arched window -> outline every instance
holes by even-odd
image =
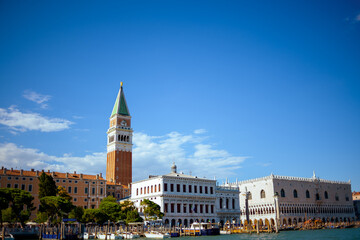
[[[223,201],[221,197],[219,203],[219,208],[222,209],[222,207]]]
[[[138,195],[138,187],[136,190],[136,195]]]
[[[346,199],[344,200],[349,201],[349,197],[346,193],[345,198]]]
[[[284,189],[281,189],[280,195],[281,193],[281,197],[285,197],[285,193]]]
[[[248,192],[248,200],[252,200],[252,196],[251,192]]]
[[[263,190],[261,190],[260,195],[261,198],[265,198],[265,191]]]
[[[325,199],[328,199],[328,192],[326,191],[325,190],[324,195]]]
[[[118,141],[120,141],[120,135],[118,135]]]
[[[339,201],[339,197],[337,193],[336,192],[335,199],[337,201]]]
[[[308,190],[306,190],[306,198],[310,198],[310,194]]]
[[[154,192],[157,192],[157,185],[155,185],[154,188]]]
[[[316,193],[316,200],[320,200],[320,198],[319,193]]]
[[[298,198],[298,194],[296,189],[294,189],[293,194],[294,198]]]
[[[232,209],[235,209],[235,199],[233,197],[232,202]]]

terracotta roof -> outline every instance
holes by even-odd
[[[77,173],[65,173],[59,172],[41,171],[29,170],[31,171],[26,170],[22,170],[22,175],[21,174],[21,170],[7,169],[6,170],[6,175],[18,176],[31,176],[36,177],[38,172],[39,177],[42,173],[42,172],[46,173],[48,175],[54,176],[54,178],[62,178],[75,179],[79,179],[81,178],[81,174]],[[82,179],[92,180],[96,180],[97,179],[97,175],[82,174]],[[3,175],[5,174],[5,168],[1,168],[3,169],[0,169],[0,174]],[[98,180],[105,180],[104,178],[99,176]],[[68,174],[68,177],[65,176]]]
[[[352,194],[353,196],[358,195],[360,195],[360,192],[353,192]]]
[[[128,189],[128,186],[127,185],[119,184],[113,182],[107,181],[106,184],[107,185],[122,186],[124,188]]]

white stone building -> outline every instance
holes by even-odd
[[[351,183],[325,180],[317,178],[314,173],[313,178],[306,178],[277,176],[272,174],[266,177],[238,182],[227,184],[229,186],[238,186],[240,190],[240,199],[241,219],[242,223],[247,224],[247,220],[254,225],[258,220],[260,225],[266,225],[271,224],[273,227],[277,218],[278,223],[284,225],[290,225],[299,223],[311,218],[321,219],[324,222],[330,222],[354,220],[354,210],[351,198]]]
[[[143,209],[141,203],[144,199],[148,199],[158,204],[164,214],[163,221],[164,224],[173,226],[178,225],[188,226],[194,222],[225,222],[228,220],[234,220],[239,223],[240,210],[239,207],[239,191],[237,187],[224,187],[216,186],[216,180],[201,178],[194,176],[177,173],[175,164],[173,165],[171,173],[165,175],[151,176],[147,179],[131,183],[131,200],[141,213]]]
[[[153,176],[149,176],[149,179],[133,182],[131,188],[131,200],[141,213],[142,209],[141,203],[144,199],[148,199],[158,204],[164,214],[163,221],[165,225],[171,224],[171,226],[178,225],[188,226],[194,222],[216,222],[216,213],[215,209],[216,199],[216,195],[215,191],[216,187],[216,180],[212,180],[195,176],[186,175],[181,173],[177,173],[175,164],[174,166],[173,164],[171,173],[165,175]]]
[[[216,189],[216,206],[217,222],[220,222],[222,226],[225,222],[235,223],[240,223],[240,215],[239,192],[239,188],[236,186],[217,186]]]

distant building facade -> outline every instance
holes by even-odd
[[[97,208],[103,198],[107,196],[106,187],[106,181],[102,178],[102,174],[91,175],[73,172],[75,173],[65,173],[45,171],[44,170],[40,171],[32,169],[30,171],[9,169],[2,167],[0,171],[0,187],[5,188],[13,188],[29,191],[34,198],[33,204],[36,208],[31,216],[34,217],[39,208],[40,202],[38,197],[39,189],[39,182],[38,177],[43,173],[52,176],[57,186],[63,186],[72,198],[73,204],[85,208]]]
[[[352,198],[355,212],[356,219],[359,220],[360,218],[360,192],[355,192],[355,190],[352,194]]]
[[[165,175],[151,176],[147,179],[132,183],[131,196],[131,200],[141,213],[143,210],[141,203],[144,199],[148,199],[158,204],[164,214],[163,221],[165,225],[177,226],[181,225],[188,226],[194,222],[215,222],[231,220],[239,220],[240,213],[238,196],[239,192],[237,188],[225,187],[220,187],[216,186],[216,180],[212,180],[195,176],[187,175],[181,173],[177,173],[176,166],[173,164],[171,173]]]
[[[177,173],[175,164],[174,166],[173,164],[171,173],[165,175],[151,176],[147,179],[132,183],[131,190],[131,200],[141,213],[143,210],[141,203],[144,199],[148,199],[158,204],[164,214],[163,220],[164,224],[173,226],[178,225],[188,226],[194,222],[216,222],[216,210],[215,212],[216,196],[215,190],[216,188],[216,180],[213,180]]]
[[[240,213],[239,192],[239,188],[236,186],[217,186],[215,192],[216,190],[216,208],[217,222],[221,223],[221,225],[222,225],[227,222],[232,224],[235,223],[239,223],[240,221]]]
[[[230,186],[238,186],[240,190],[240,198],[241,220],[246,225],[248,220],[252,224],[259,222],[260,225],[270,225],[270,223],[273,227],[277,218],[279,224],[291,225],[303,222],[311,218],[315,218],[320,219],[325,222],[331,222],[350,221],[355,219],[354,208],[351,199],[351,184],[347,182],[330,181],[317,178],[315,175],[311,178],[305,178],[278,176],[272,175],[266,177],[227,184]]]

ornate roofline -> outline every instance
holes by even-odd
[[[283,180],[301,181],[310,182],[317,182],[335,184],[351,184],[351,182],[349,180],[348,182],[342,181],[336,181],[328,180],[317,178],[307,178],[299,177],[285,176],[275,175],[271,174],[271,175],[259,178],[251,179],[242,181],[238,181],[233,183],[229,183],[230,186],[232,186],[246,183],[255,182],[259,181],[272,179]]]

